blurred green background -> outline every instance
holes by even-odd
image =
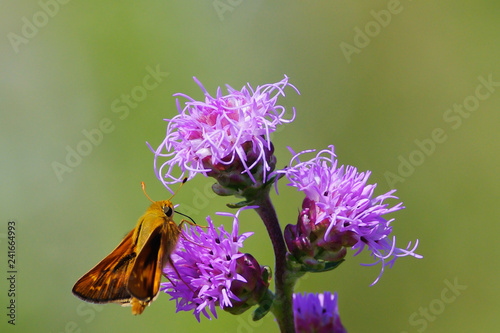
[[[376,195],[395,187],[407,209],[392,215],[399,247],[418,238],[423,259],[401,258],[374,287],[368,287],[379,273],[379,268],[358,265],[371,259],[365,255],[351,257],[335,272],[306,276],[297,287],[297,291],[338,291],[341,319],[350,332],[495,332],[500,323],[499,270],[499,156],[500,86],[482,86],[479,77],[500,83],[499,4],[488,1],[298,1],[122,1],[118,2],[49,0],[16,2],[0,1],[0,52],[1,218],[0,238],[2,270],[7,277],[6,231],[8,219],[17,220],[17,315],[15,328],[7,324],[6,309],[8,303],[6,278],[1,278],[1,331],[36,332],[277,332],[272,315],[257,323],[250,322],[250,311],[239,317],[219,311],[219,320],[197,322],[191,313],[175,313],[175,304],[162,294],[142,316],[132,317],[130,309],[112,305],[93,307],[72,296],[71,289],[76,280],[112,250],[150,204],[139,187],[143,180],[151,197],[158,201],[170,196],[153,174],[153,155],[144,142],[157,146],[165,134],[166,124],[162,119],[176,115],[174,92],[181,92],[200,99],[203,95],[191,77],[196,76],[211,94],[226,83],[238,89],[248,82],[254,86],[280,81],[285,73],[301,93],[300,97],[290,89],[280,104],[297,109],[297,120],[273,136],[279,167],[286,165],[291,157],[285,146],[289,145],[297,151],[313,148],[322,149],[333,143],[340,162],[373,172],[370,181],[378,183]],[[226,200],[202,194],[213,181],[198,177],[187,183],[174,200],[188,208],[197,222],[225,208]],[[242,213],[242,231],[255,231],[244,247],[262,263],[273,266],[272,249],[265,230],[254,212]],[[84,149],[85,132],[104,124],[111,131],[59,179],[53,170],[54,161],[64,165],[68,147]],[[273,196],[282,226],[294,222],[303,196],[281,183],[279,196]],[[149,68],[169,73],[145,97],[139,94]],[[119,99],[134,92],[139,98],[128,107]],[[462,290],[448,291],[448,283],[462,285]],[[440,142],[429,143],[436,128]],[[465,103],[470,111],[452,111]],[[415,142],[426,142],[427,155]],[[387,182],[388,173],[402,177]]]

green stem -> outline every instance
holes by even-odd
[[[266,227],[272,243],[275,255],[275,298],[272,306],[271,311],[275,316],[278,322],[281,332],[291,333],[295,332],[293,316],[293,300],[292,296],[295,279],[288,276],[289,272],[287,271],[286,260],[286,255],[287,251],[282,231],[278,221],[277,215],[269,196],[269,187],[253,202],[260,207],[255,209],[263,221]]]

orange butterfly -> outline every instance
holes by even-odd
[[[151,200],[145,191],[145,184],[141,182],[144,193],[152,203],[145,213],[139,220],[137,225],[121,242],[111,253],[77,281],[72,290],[75,295],[85,301],[95,303],[107,303],[111,302],[132,306],[132,314],[136,315],[142,313],[147,305],[156,299],[160,285],[162,270],[167,263],[173,265],[170,255],[174,251],[181,233],[181,225],[185,222],[193,224],[189,221],[183,219],[178,226],[173,220],[174,210],[171,200],[155,201]],[[186,177],[181,185],[185,183]]]

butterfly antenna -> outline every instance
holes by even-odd
[[[182,213],[178,211],[176,211],[176,214],[178,214],[185,217],[189,218],[196,226],[198,224],[189,216]]]
[[[181,188],[182,187],[185,182],[186,184],[187,178],[188,177],[184,177],[184,179],[182,181],[181,185],[179,187],[174,193],[168,200],[169,201],[174,197]]]
[[[147,198],[153,203],[155,203],[149,196],[146,192],[145,189],[145,183],[143,182],[141,182],[141,185],[144,193]]]

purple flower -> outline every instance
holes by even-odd
[[[355,255],[359,254],[363,249],[368,248],[376,261],[370,265],[382,263],[381,272],[372,285],[378,281],[386,266],[392,267],[397,257],[410,256],[418,258],[423,258],[414,252],[418,244],[418,239],[411,249],[411,241],[405,249],[395,247],[395,237],[388,237],[392,231],[391,223],[394,219],[386,220],[382,216],[404,208],[401,202],[391,208],[384,200],[393,198],[398,199],[393,195],[395,189],[373,198],[373,193],[377,184],[366,185],[371,172],[358,173],[356,168],[349,166],[342,166],[338,167],[333,145],[330,150],[323,150],[317,153],[316,157],[306,162],[300,162],[299,157],[305,153],[315,151],[311,150],[295,154],[291,160],[289,168],[278,172],[286,175],[290,182],[288,185],[295,187],[306,195],[297,227],[289,229],[287,241],[290,251],[297,250],[296,246],[303,246],[308,251],[308,255],[314,254],[309,246],[314,242],[325,251],[332,250],[337,259],[342,246],[351,247],[357,251]]]
[[[346,333],[346,331],[342,324],[339,316],[337,300],[338,298],[336,292],[333,296],[330,292],[326,292],[323,294],[305,293],[303,294],[297,293],[293,295],[293,304],[295,327],[295,331],[298,333],[308,333],[312,332],[323,333]]]
[[[227,86],[228,95],[223,95],[219,86],[217,90],[216,97],[212,97],[195,77],[195,82],[199,85],[205,96],[205,101],[198,101],[186,95],[178,93],[173,96],[182,96],[188,100],[182,110],[178,99],[177,106],[180,114],[170,119],[165,119],[168,123],[165,139],[155,151],[150,147],[155,153],[154,167],[157,176],[168,189],[168,184],[173,184],[181,181],[187,171],[189,180],[199,172],[209,177],[211,171],[219,172],[235,164],[239,165],[238,174],[246,173],[255,184],[255,173],[260,170],[265,183],[266,177],[274,168],[275,161],[271,157],[273,150],[269,135],[274,132],[279,124],[292,122],[295,116],[295,108],[290,119],[285,118],[286,111],[284,107],[275,103],[280,95],[285,96],[284,87],[289,86],[298,91],[294,86],[288,83],[288,76],[279,82],[258,86],[255,90],[248,84],[239,91]],[[172,173],[175,165],[180,167],[181,173],[178,177]],[[159,158],[169,159],[161,164]]]
[[[245,233],[238,236],[238,218],[241,208],[235,215],[228,213],[217,213],[221,215],[233,217],[233,229],[231,233],[224,230],[223,225],[216,229],[211,219],[207,217],[208,229],[203,229],[199,226],[187,226],[181,235],[176,251],[171,255],[175,268],[167,265],[163,272],[170,282],[162,283],[161,290],[169,294],[176,302],[178,311],[193,311],[199,322],[201,313],[211,320],[208,310],[216,317],[216,304],[223,310],[236,304],[247,307],[252,295],[266,292],[268,285],[268,281],[263,282],[258,280],[261,268],[253,257],[239,252],[245,239],[254,233]],[[258,275],[253,271],[258,269]]]

